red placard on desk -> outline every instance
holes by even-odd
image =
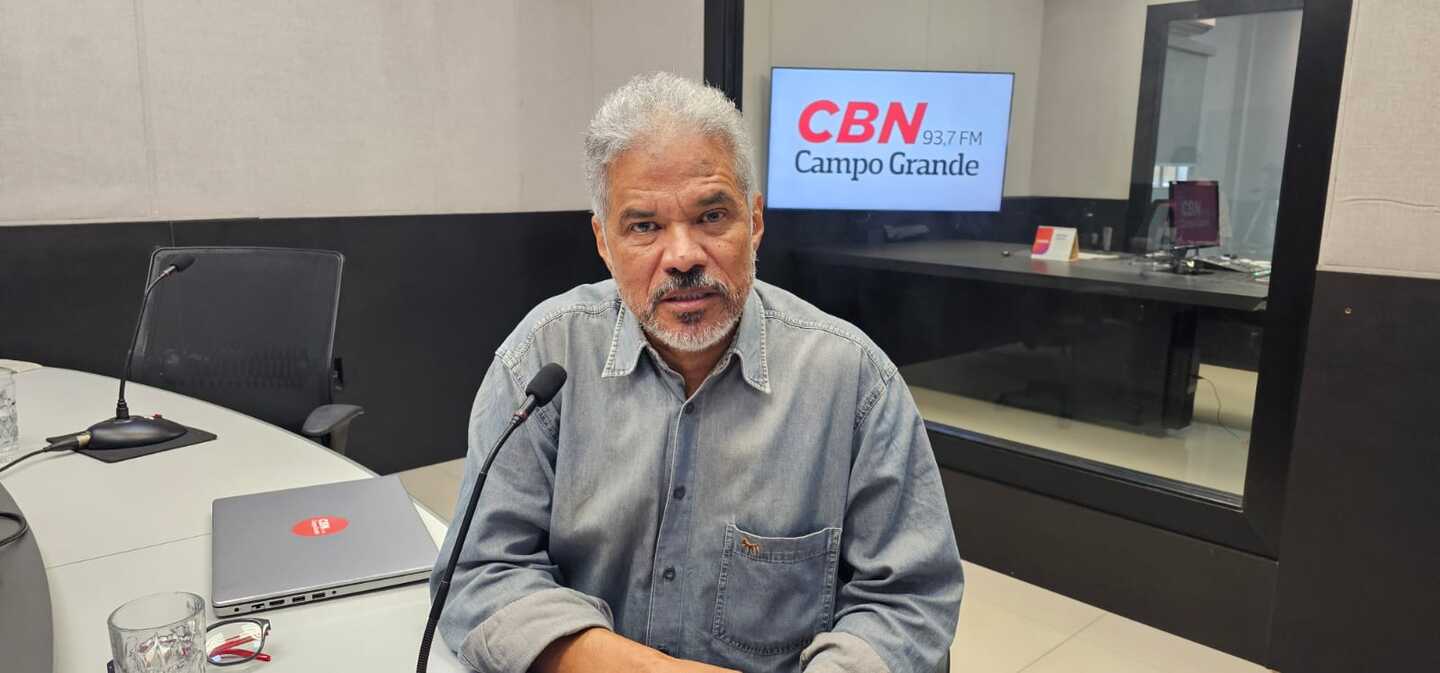
[[[1037,229],[1035,240],[1032,246],[1032,259],[1069,262],[1078,259],[1078,231],[1074,228],[1042,226]]]

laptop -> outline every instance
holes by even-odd
[[[229,616],[322,600],[427,580],[436,561],[438,551],[398,476],[390,476],[216,499],[212,506],[212,605],[217,616]]]

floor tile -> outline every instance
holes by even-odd
[[[962,603],[960,618],[955,641],[951,648],[950,671],[957,673],[1016,673],[1044,656],[1065,641],[1071,634],[982,599],[967,597]]]
[[[461,478],[458,474],[454,474],[444,468],[442,463],[409,470],[399,473],[400,478],[410,495],[441,518],[447,520],[454,514]]]
[[[1033,621],[1039,622],[1056,631],[1071,635],[1093,622],[1105,613],[1101,609],[984,567],[968,562],[964,565],[966,585],[964,601],[981,600],[1000,607]]]
[[[1113,614],[1107,614],[1031,667],[1024,673],[1086,673],[1090,671],[1113,673],[1266,673],[1264,667]]]
[[[444,471],[458,477],[464,478],[464,470],[465,460],[464,457],[436,464]]]
[[[1152,667],[1133,656],[1101,647],[1093,643],[1071,641],[1063,644],[1033,664],[1023,669],[1023,673],[1167,673],[1170,669]]]

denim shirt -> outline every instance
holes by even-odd
[[[477,394],[470,421],[468,454],[456,517],[462,514],[487,451],[523,398],[524,386],[545,362],[559,362],[570,376],[559,395],[516,432],[493,460],[440,623],[441,636],[468,666],[484,672],[523,673],[550,642],[590,627],[603,627],[668,654],[752,673],[777,671],[931,673],[953,638],[963,585],[960,561],[937,468],[921,417],[896,368],[862,332],[776,287],[757,281],[747,299],[735,338],[708,378],[687,400],[683,379],[650,347],[634,315],[624,308],[613,280],[576,288],[540,304],[502,344]],[[450,527],[435,573],[443,571],[459,527]]]

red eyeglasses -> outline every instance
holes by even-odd
[[[240,618],[218,622],[208,627],[206,637],[207,660],[210,665],[219,666],[235,665],[256,660],[266,662],[271,660],[271,656],[262,652],[270,630],[270,620],[259,618]]]

